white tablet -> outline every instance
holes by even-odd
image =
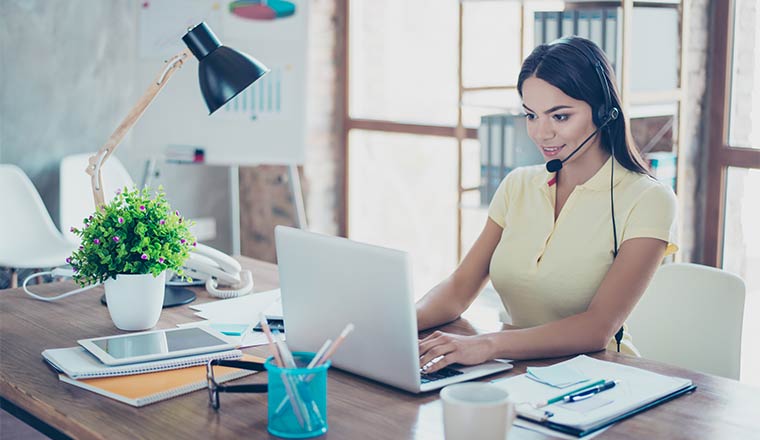
[[[169,329],[79,340],[78,343],[104,363],[110,365],[117,365],[137,363],[168,358],[173,358],[196,354],[208,353],[232,349],[236,346],[234,342],[227,338],[221,333],[207,327],[188,327],[184,328]]]

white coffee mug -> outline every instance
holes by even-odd
[[[442,402],[444,419],[444,432],[446,440],[505,440],[516,416],[514,403],[509,400],[509,395],[507,391],[493,384],[487,383],[474,382],[456,384],[445,387],[440,394]]]

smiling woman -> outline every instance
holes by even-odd
[[[479,238],[454,273],[435,287],[417,304],[418,328],[430,328],[457,318],[472,302],[489,277],[518,329],[467,337],[435,332],[420,342],[420,365],[430,373],[453,363],[476,364],[492,358],[526,359],[567,355],[610,348],[637,355],[630,336],[621,327],[645,289],[663,257],[678,250],[674,243],[676,201],[673,192],[650,176],[633,143],[625,116],[620,111],[620,100],[611,68],[602,51],[591,41],[575,36],[537,47],[524,62],[518,80],[518,90],[522,98],[530,136],[548,164],[514,169],[500,184],[489,206],[489,217]]]

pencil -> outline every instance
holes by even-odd
[[[353,323],[348,323],[341,333],[322,358],[318,362],[316,366],[320,366],[332,357],[335,352],[345,339],[349,333],[353,331],[355,327]]]
[[[280,356],[279,352],[277,348],[264,313],[260,313],[260,321],[262,329],[266,336],[268,340],[268,345],[277,366],[282,368],[284,365]]]

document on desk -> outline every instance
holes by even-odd
[[[197,305],[191,305],[190,308],[197,311],[195,314],[200,317],[213,321],[218,322],[241,324],[256,324],[259,320],[259,316],[262,312],[268,315],[275,313],[280,296],[280,289],[276,289],[267,291],[254,293],[236,298],[222,300],[218,300]],[[281,314],[281,304],[279,313]],[[272,318],[275,316],[266,316]]]
[[[236,298],[224,299],[190,306],[191,309],[197,310],[196,315],[212,321],[240,324],[253,324],[259,321],[259,316],[262,312],[269,314],[269,307],[275,308],[280,296],[280,289],[275,289],[264,292],[258,292]]]
[[[602,379],[619,381],[615,387],[576,403],[564,403],[560,402],[537,409],[531,408],[530,403],[550,400],[564,391],[530,379],[526,374],[494,382],[510,392],[510,398],[517,403],[518,413],[522,418],[515,423],[529,425],[525,418],[547,415],[541,426],[582,438],[611,424],[696,389],[689,379],[667,376],[636,368],[615,363],[602,361],[582,355],[561,363],[576,370],[592,380]]]
[[[197,311],[195,315],[207,320],[178,324],[178,327],[208,325],[222,331],[221,326],[228,326],[232,324],[241,324],[246,326],[239,336],[227,334],[229,338],[236,340],[236,347],[241,348],[263,345],[269,343],[265,335],[261,332],[252,331],[253,326],[259,321],[260,314],[264,313],[269,319],[282,318],[282,310],[280,300],[280,288],[230,299],[214,301],[189,307]]]

